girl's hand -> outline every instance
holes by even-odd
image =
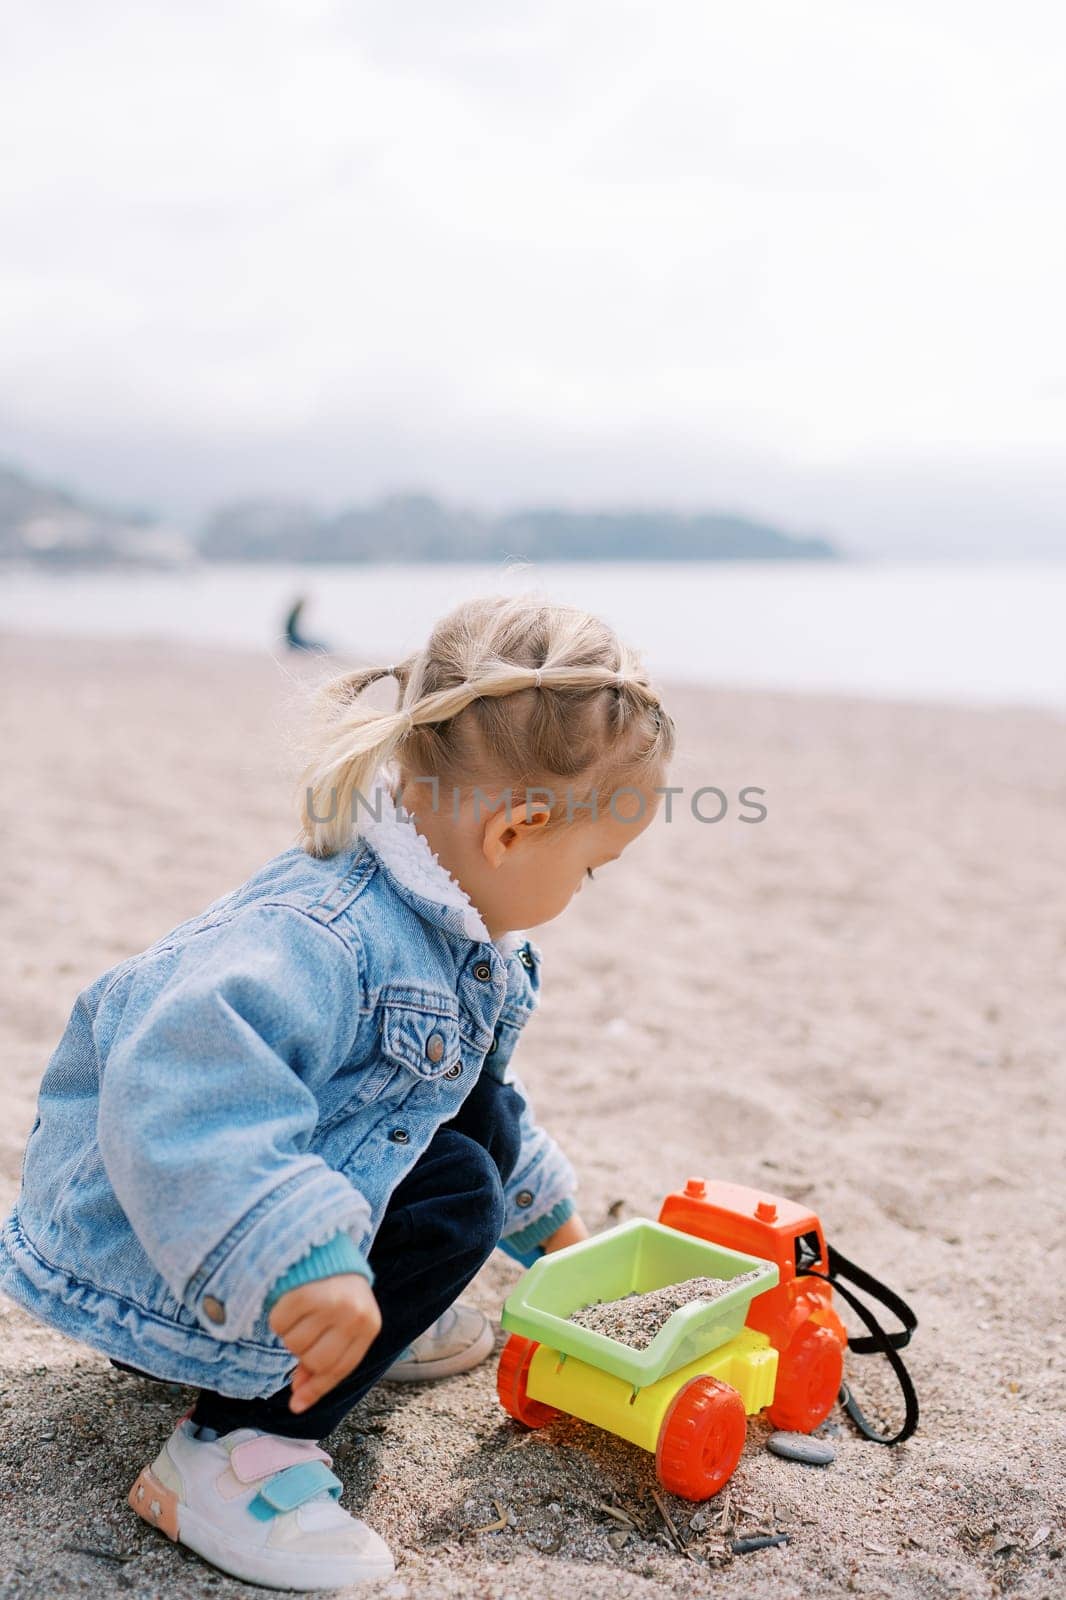
[[[576,1211],[551,1235],[541,1243],[546,1254],[576,1242],[590,1237],[589,1231]]]
[[[345,1273],[309,1282],[282,1295],[269,1313],[268,1324],[300,1362],[291,1376],[290,1410],[297,1413],[306,1410],[357,1367],[382,1326],[381,1312],[367,1277],[358,1273]]]

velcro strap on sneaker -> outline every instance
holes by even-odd
[[[319,1460],[288,1468],[263,1484],[248,1509],[261,1520],[293,1510],[326,1490],[336,1500],[342,1492],[342,1482]]]
[[[270,1477],[286,1468],[307,1463],[321,1462],[329,1466],[332,1462],[331,1456],[312,1441],[285,1438],[281,1436],[264,1434],[243,1441],[230,1450],[229,1463],[235,1476],[241,1483],[248,1484]]]

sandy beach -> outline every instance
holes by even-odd
[[[756,1419],[728,1494],[700,1509],[669,1495],[657,1505],[652,1457],[573,1419],[527,1433],[496,1402],[494,1361],[436,1386],[379,1385],[332,1441],[348,1504],[383,1534],[398,1557],[395,1578],[360,1590],[369,1600],[729,1596],[1049,1597],[1061,1582],[1066,1463],[1063,1427],[1062,1061],[1066,1043],[1066,720],[1034,709],[971,709],[677,686],[666,697],[681,733],[675,808],[536,937],[544,952],[544,1000],[515,1057],[543,1122],[556,1131],[580,1174],[579,1206],[591,1229],[658,1212],[662,1197],[692,1174],[732,1178],[811,1203],[834,1243],[903,1293],[921,1318],[910,1361],[924,1407],[920,1432],[897,1451],[863,1442],[837,1410],[825,1430],[838,1454],[829,1468],[800,1467],[766,1452],[767,1424]],[[12,1202],[40,1076],[80,989],[293,843],[291,728],[300,686],[316,664],[181,645],[90,642],[2,636],[5,839],[0,1204]],[[1,1596],[263,1594],[218,1575],[146,1527],[124,1505],[129,1484],[189,1403],[189,1394],[130,1378],[0,1302]],[[498,1251],[466,1295],[495,1317],[521,1269]],[[723,1556],[723,1519],[740,1533],[787,1530],[789,1545],[734,1558]],[[848,1369],[863,1400],[892,1402],[891,1386],[868,1358]],[[732,802],[717,825],[693,817],[691,792],[713,784]],[[741,823],[735,798],[746,785],[764,789],[765,822]]]

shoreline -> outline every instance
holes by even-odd
[[[676,690],[689,694],[766,697],[803,701],[836,702],[849,707],[875,706],[898,711],[950,712],[1045,717],[1056,723],[1066,723],[1066,702],[1019,699],[954,698],[931,693],[923,696],[828,686],[820,687],[764,684],[756,681],[707,681],[678,672],[652,673],[653,681],[665,691]],[[20,643],[29,648],[51,645],[56,648],[142,650],[149,653],[181,652],[192,659],[217,655],[227,660],[270,662],[279,670],[305,671],[310,663],[319,663],[325,676],[370,663],[370,657],[342,650],[319,654],[288,651],[280,634],[272,648],[259,644],[148,634],[116,635],[55,629],[21,629],[0,623],[0,650]]]

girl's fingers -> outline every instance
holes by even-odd
[[[269,1313],[268,1323],[272,1330],[286,1342],[289,1331],[308,1315],[314,1315],[315,1298],[303,1295],[298,1288],[283,1295]]]
[[[303,1409],[302,1404],[299,1408],[291,1403],[299,1395],[302,1402],[306,1403],[306,1395],[310,1388],[316,1381],[315,1375],[301,1365],[297,1367],[290,1376],[289,1382],[291,1390],[290,1409]]]
[[[290,1378],[291,1395],[289,1408],[296,1413],[305,1410],[326,1394],[353,1371],[358,1366],[366,1351],[369,1342],[363,1335],[348,1344],[339,1357],[327,1370],[318,1369],[312,1370],[301,1363]]]
[[[307,1351],[330,1326],[328,1317],[323,1312],[308,1312],[297,1321],[291,1325],[286,1333],[280,1336],[283,1342],[292,1353],[300,1357]]]
[[[347,1329],[326,1326],[312,1342],[304,1346],[299,1352],[300,1366],[316,1376],[333,1370],[341,1356],[352,1341],[351,1333]]]

